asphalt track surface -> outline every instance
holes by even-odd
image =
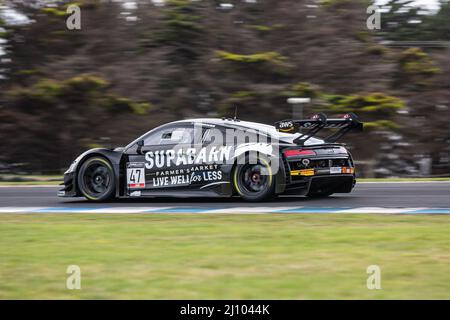
[[[199,208],[206,207],[210,208],[241,207],[249,208],[262,206],[271,208],[300,206],[312,208],[332,208],[345,207],[349,208],[364,207],[373,207],[394,208],[417,207],[450,208],[450,182],[390,182],[386,183],[358,183],[352,193],[346,194],[337,194],[325,199],[312,199],[300,196],[283,196],[269,202],[259,203],[247,203],[238,198],[159,198],[137,199],[124,199],[116,200],[106,203],[95,203],[89,202],[83,198],[59,198],[55,195],[59,187],[29,186],[6,186],[0,187],[0,208],[11,207],[47,207],[70,208],[101,208],[106,206],[115,208],[128,207],[194,207]]]

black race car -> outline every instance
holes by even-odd
[[[229,197],[237,195],[248,201],[261,201],[280,194],[290,194],[312,196],[326,196],[336,193],[349,193],[355,185],[355,172],[352,157],[344,146],[335,142],[348,131],[362,131],[363,125],[354,114],[348,114],[341,118],[328,119],[325,114],[317,114],[310,119],[304,120],[286,120],[277,122],[274,126],[234,119],[206,119],[184,120],[165,124],[150,131],[124,147],[112,149],[97,148],[85,152],[76,159],[65,173],[63,187],[57,194],[63,197],[75,197],[82,196],[93,201],[102,201],[114,198],[127,198],[165,196],[192,197],[216,196]],[[336,129],[331,135],[324,139],[315,138],[314,135],[324,128]]]

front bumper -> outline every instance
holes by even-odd
[[[78,192],[76,187],[75,178],[75,174],[76,173],[72,172],[70,173],[66,173],[64,176],[64,181],[61,185],[64,187],[57,192],[57,196],[62,197],[76,197],[78,196]]]

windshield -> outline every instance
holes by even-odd
[[[138,141],[142,140],[148,135],[157,130],[166,126],[168,126],[168,124],[164,124],[164,125],[159,126],[143,134],[136,139],[129,143],[125,148],[125,150],[126,150],[132,147],[137,144]]]

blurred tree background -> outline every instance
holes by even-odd
[[[70,2],[26,1],[20,5],[4,1],[4,7],[19,10],[31,20],[18,26],[9,22],[0,13],[0,165],[23,171],[44,172],[61,171],[78,154],[88,148],[99,146],[124,145],[139,135],[162,123],[182,118],[232,116],[237,105],[240,119],[271,123],[292,116],[292,107],[285,102],[288,97],[310,97],[313,102],[305,107],[306,116],[322,111],[332,115],[355,112],[367,123],[365,134],[345,137],[357,159],[371,164],[366,173],[381,176],[430,174],[441,175],[450,173],[450,81],[449,68],[450,4],[441,0],[439,11],[427,12],[409,2],[393,0],[384,5],[381,16],[381,30],[370,30],[366,27],[368,0],[246,0],[238,1],[190,0],[116,1],[82,0],[75,3],[81,7],[81,30],[68,30],[66,9]]]

